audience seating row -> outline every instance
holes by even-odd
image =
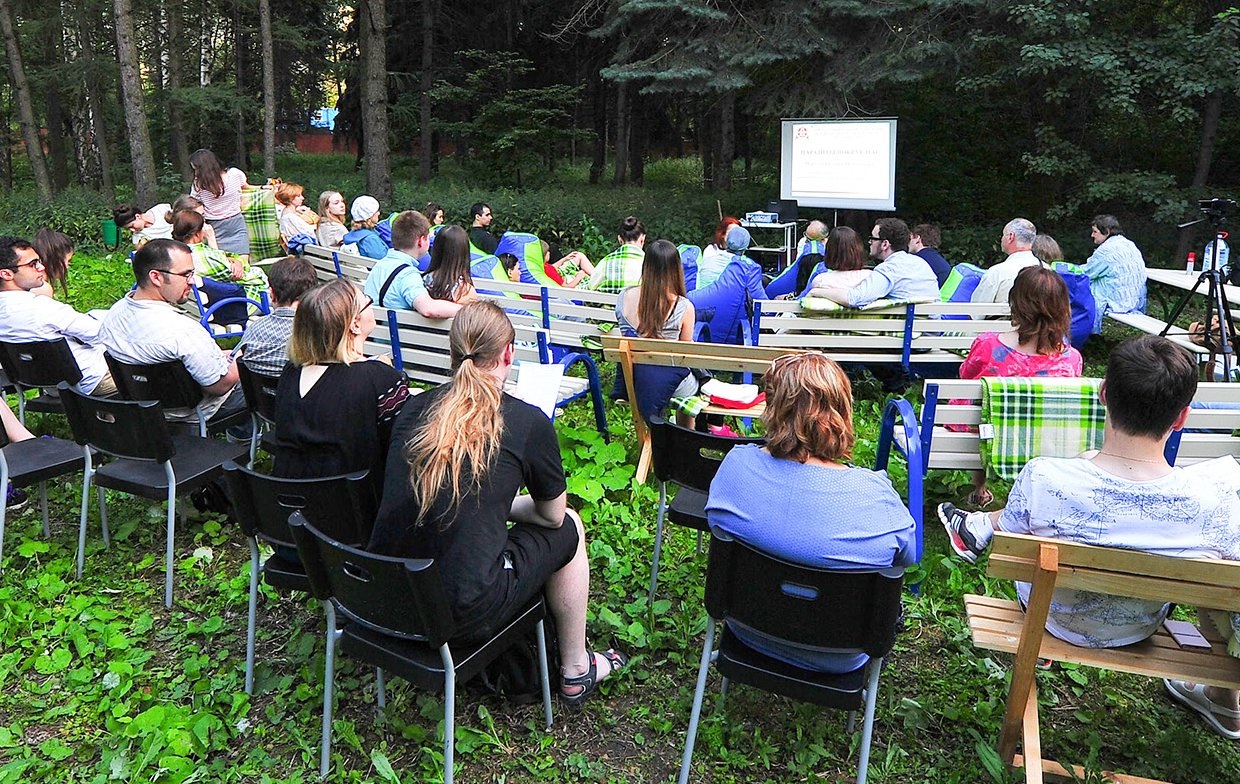
[[[756,345],[794,349],[810,349],[824,352],[840,363],[899,364],[905,372],[912,374],[929,365],[959,365],[979,334],[1003,328],[1011,313],[1007,303],[959,303],[939,302],[899,305],[878,309],[818,312],[804,310],[797,300],[762,300],[755,303],[752,330]]]

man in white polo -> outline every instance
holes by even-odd
[[[1015,218],[1005,225],[1001,239],[1001,248],[1008,256],[1004,261],[986,270],[972,296],[970,301],[978,303],[1007,303],[1009,294],[1020,271],[1027,267],[1037,265],[1041,262],[1030,250],[1037,233],[1034,223],[1022,218]]]
[[[0,237],[0,341],[18,343],[55,340],[65,338],[82,374],[79,386],[85,393],[103,396],[115,394],[116,389],[103,356],[104,350],[99,340],[100,322],[91,316],[77,312],[69,305],[35,293],[46,282],[46,272],[37,251],[25,240],[15,237]]]
[[[201,406],[209,421],[226,418],[245,409],[244,394],[240,391],[236,365],[198,322],[176,307],[189,299],[191,278],[196,276],[190,248],[177,240],[157,239],[145,244],[133,257],[133,270],[138,287],[117,301],[103,319],[99,337],[109,353],[124,363],[149,364],[180,360],[206,395]],[[195,417],[193,409],[165,409],[168,420],[185,421]],[[248,437],[248,422],[245,426],[230,428],[229,436]]]

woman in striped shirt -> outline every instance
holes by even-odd
[[[225,169],[216,155],[208,149],[199,149],[191,155],[190,160],[193,176],[190,195],[202,202],[205,209],[205,217],[214,230],[219,249],[234,254],[247,256],[250,252],[249,234],[241,210],[241,192],[250,188],[245,173],[234,167]]]

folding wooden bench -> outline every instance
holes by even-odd
[[[1226,611],[1240,611],[1240,562],[1202,559],[1185,559],[999,532],[991,545],[988,573],[991,577],[1028,582],[1032,584],[1028,606],[1023,613],[1016,601],[973,595],[964,596],[974,646],[1016,655],[999,747],[1000,759],[1015,767],[1025,767],[1026,782],[1042,782],[1044,775],[1085,781],[1082,767],[1067,768],[1042,758],[1035,672],[1038,657],[1159,678],[1183,680],[1231,689],[1240,688],[1240,660],[1229,655],[1212,627],[1200,630],[1212,642],[1212,649],[1181,648],[1163,628],[1146,641],[1119,648],[1093,649],[1074,646],[1044,632],[1053,590],[1057,588],[1079,589]],[[1157,780],[1104,772],[1103,780],[1125,784],[1159,784]],[[1025,753],[1016,754],[1018,743]]]

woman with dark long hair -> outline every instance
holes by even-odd
[[[67,295],[67,275],[74,253],[74,244],[71,238],[61,232],[46,227],[40,229],[35,236],[32,244],[43,264],[46,277],[45,283],[32,292],[54,298],[57,288],[62,296]]]
[[[869,276],[870,271],[865,268],[866,252],[857,233],[852,228],[845,226],[837,226],[828,234],[823,262],[827,270],[813,277],[811,285],[810,296],[823,296],[839,302],[841,295],[846,302],[846,292]]]
[[[469,242],[468,234],[460,226],[448,225],[438,232],[431,253],[430,265],[423,277],[428,294],[434,299],[447,300],[461,305],[478,300],[471,273]]]
[[[219,249],[234,254],[248,256],[250,252],[249,234],[241,210],[241,192],[250,188],[244,172],[234,167],[225,168],[216,155],[209,149],[199,149],[190,156],[190,164],[193,174],[190,195],[203,203],[205,217],[214,230]]]
[[[692,341],[696,315],[694,305],[686,296],[683,269],[678,249],[669,240],[657,240],[645,246],[640,285],[622,289],[617,299],[616,312],[619,329],[624,336]],[[699,385],[693,373],[683,369],[671,369],[686,373],[669,397],[686,397],[697,393]],[[692,427],[693,420],[678,412],[677,417],[679,424]],[[650,406],[661,411],[667,400],[651,401]]]
[[[577,706],[594,693],[599,683],[627,664],[627,656],[615,650],[591,651],[586,642],[586,607],[589,594],[589,566],[581,520],[567,505],[566,486],[557,435],[544,413],[502,391],[514,359],[514,329],[504,312],[491,302],[475,302],[459,310],[449,331],[449,346],[453,376],[451,382],[410,399],[395,423],[380,511],[375,523],[369,549],[386,555],[436,559],[457,627],[452,638],[464,641],[487,638],[544,592],[558,631],[562,700]]]

